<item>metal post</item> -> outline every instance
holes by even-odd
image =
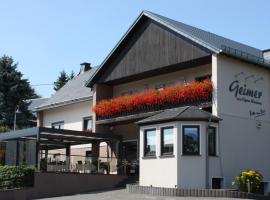
[[[14,113],[14,132],[16,129],[16,119],[17,121],[16,117],[18,112],[19,114],[19,107],[20,106],[16,105]]]
[[[16,129],[16,118],[17,106],[15,107],[14,116],[14,132]]]

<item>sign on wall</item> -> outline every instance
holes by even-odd
[[[265,79],[261,76],[241,71],[241,72],[237,73],[233,76],[233,80],[230,83],[228,89],[230,93],[237,102],[241,104],[245,104],[246,111],[247,116],[254,119],[259,120],[260,118],[261,117],[266,115],[266,111],[263,99],[265,94],[263,90],[264,80]]]

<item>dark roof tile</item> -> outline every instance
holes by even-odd
[[[174,121],[194,121],[192,120],[199,121],[209,121],[210,118],[212,122],[217,122],[221,119],[216,116],[195,106],[187,106],[185,107],[181,107],[170,109],[168,109],[157,114],[139,121],[139,122],[136,123],[140,125],[149,124],[153,124],[165,122]]]

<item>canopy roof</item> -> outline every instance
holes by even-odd
[[[0,141],[19,140],[35,140],[39,142],[41,150],[45,146],[51,149],[57,149],[68,146],[73,145],[86,144],[91,143],[97,141],[118,141],[122,139],[120,136],[114,134],[100,133],[94,133],[82,131],[76,131],[64,129],[59,129],[40,127],[33,127],[35,128],[24,129],[0,134]]]
[[[187,106],[185,107],[181,107],[170,109],[168,109],[162,112],[152,116],[144,119],[137,122],[137,124],[142,125],[150,124],[154,124],[163,122],[178,121],[208,121],[217,122],[221,119],[216,116],[195,106]]]

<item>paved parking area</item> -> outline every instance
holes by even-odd
[[[231,200],[234,198],[211,198],[185,197],[160,197],[148,195],[135,194],[127,193],[125,189],[118,189],[120,190],[103,191],[93,192],[85,194],[81,194],[68,196],[59,197],[43,199],[44,200],[197,200],[195,199],[204,200],[210,199],[213,200]]]

